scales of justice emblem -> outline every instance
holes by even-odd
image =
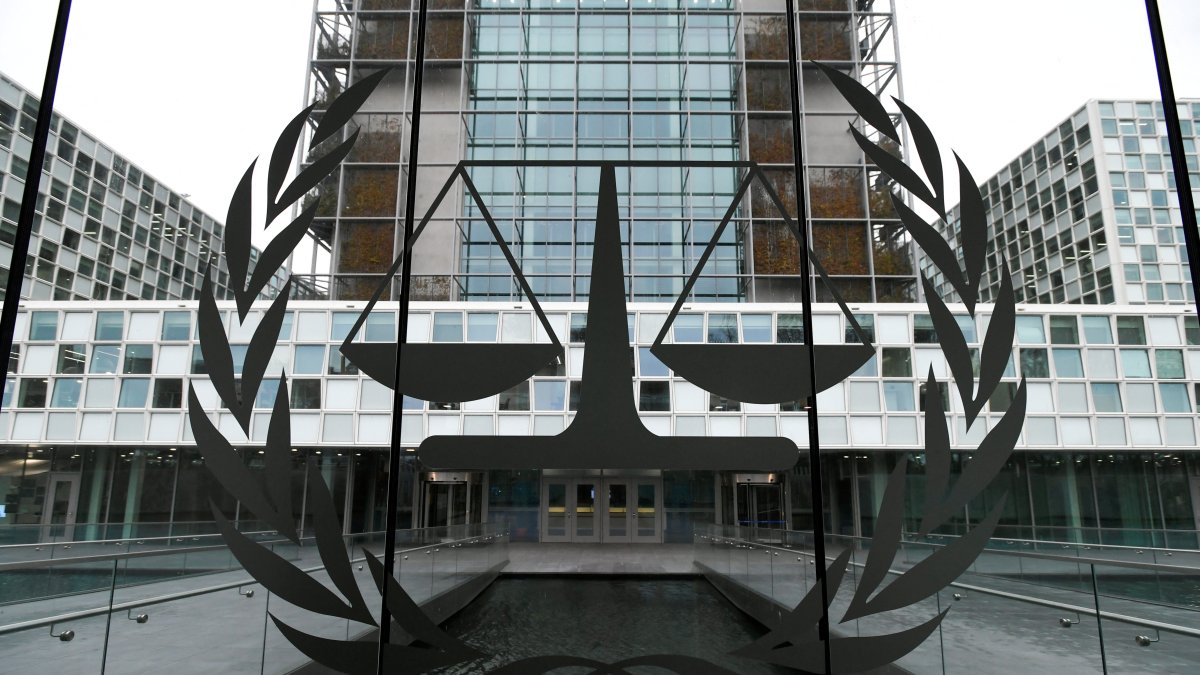
[[[788,469],[797,462],[799,449],[789,438],[658,436],[642,425],[633,397],[616,170],[621,167],[723,167],[741,170],[738,188],[650,349],[669,368],[698,387],[731,400],[767,404],[803,400],[843,380],[874,356],[874,347],[814,256],[809,263],[836,302],[857,340],[842,344],[709,344],[668,342],[667,334],[751,186],[757,182],[795,237],[802,232],[755,162],[545,162],[463,161],[457,165],[341,346],[343,355],[373,379],[402,395],[429,401],[472,401],[492,396],[528,379],[547,364],[564,358],[564,348],[469,175],[471,166],[553,165],[557,168],[595,167],[600,170],[579,406],[573,421],[557,436],[429,436],[418,446],[421,463],[437,469]],[[270,610],[266,613],[290,644],[319,664],[344,673],[415,673],[481,658],[486,655],[435,625],[395,578],[389,551],[359,550],[381,599],[379,613],[370,609],[357,580],[332,494],[311,458],[305,469],[310,532],[297,528],[287,376],[281,374],[266,434],[261,471],[249,467],[202,406],[193,384],[188,387],[188,416],[204,466],[244,510],[294,544],[315,543],[332,589],[246,534],[211,500],[212,515],[223,540],[246,571],[272,595],[305,612],[348,621],[345,640],[304,633]],[[852,548],[818,562],[825,572],[792,609],[784,609],[765,635],[729,654],[809,672],[857,672],[885,666],[913,651],[937,630],[951,608],[930,615],[918,605],[953,583],[982,551],[1000,521],[1007,494],[965,534],[898,574],[892,568],[905,534],[909,458],[901,454],[887,481],[865,562],[851,563]],[[978,423],[988,428],[974,449],[959,449],[951,441],[943,386],[931,368],[924,383],[924,487],[917,536],[933,533],[991,484],[1017,445],[1025,417],[1026,391],[1023,379],[1004,412],[987,425],[981,413],[1004,375],[1015,339],[1015,296],[1007,264],[999,258],[1000,279],[976,362],[955,315],[977,318],[988,245],[986,210],[975,180],[959,159],[960,224],[956,251],[894,191],[891,202],[906,231],[963,302],[952,311],[928,277],[923,278],[925,301],[969,430]],[[460,178],[550,341],[519,344],[360,342],[354,341],[441,202]],[[200,346],[215,394],[248,438],[257,397],[287,311],[292,281],[271,301],[253,332],[239,379],[210,271],[206,273],[197,319]],[[322,114],[310,144],[349,136],[289,180],[288,167],[314,106],[302,110],[282,132],[272,153],[265,183],[265,227],[329,176],[348,155],[359,134],[346,128],[386,72],[382,70],[346,89]],[[309,229],[321,199],[304,207],[268,244],[250,270],[255,163],[251,164],[231,198],[223,250],[239,321],[246,321],[254,302]],[[850,131],[866,156],[890,179],[948,223],[940,149],[922,119],[897,99],[910,130],[925,178],[851,124]],[[680,673],[732,673],[697,656],[662,654],[637,656],[609,664],[571,655],[525,658],[488,672],[537,674],[563,666],[585,666],[598,673],[627,673],[630,666],[653,665]],[[844,73],[817,63],[866,125],[896,144],[902,139],[890,115],[872,93]],[[833,599],[850,596],[838,624],[899,612],[900,630],[871,636],[833,631]],[[398,625],[409,638],[350,639],[350,621],[367,631]],[[696,543],[719,548],[735,541],[697,533]],[[971,454],[956,475],[951,469],[955,450]],[[856,582],[841,586],[852,566]]]
[[[570,162],[571,167],[599,166],[599,183],[579,406],[572,422],[558,435],[529,437],[437,435],[424,439],[417,452],[424,465],[437,469],[631,469],[778,470],[791,468],[799,457],[796,443],[784,437],[658,436],[647,429],[639,418],[631,386],[633,374],[630,361],[616,168],[632,166],[681,167],[681,162]],[[459,163],[426,213],[432,214],[457,179],[461,179],[551,342],[518,344],[406,343],[400,347],[400,384],[396,382],[397,343],[353,341],[399,269],[404,256],[399,257],[339,347],[343,355],[369,376],[401,394],[426,401],[470,401],[500,393],[525,380],[547,364],[564,358],[564,348],[468,173],[473,161]],[[703,344],[667,342],[669,330],[747,191],[757,179],[796,236],[799,232],[769,181],[753,162],[708,162],[705,166],[745,169],[739,188],[653,343],[650,351],[673,371],[703,389],[730,400],[768,404],[804,400],[812,393],[807,344]],[[814,345],[818,392],[843,380],[875,355],[873,345],[814,257],[811,262],[842,310],[859,343]],[[410,248],[429,221],[428,214],[415,233]],[[502,166],[531,166],[539,162],[508,162]]]

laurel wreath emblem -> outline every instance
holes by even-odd
[[[245,570],[274,595],[306,611],[356,622],[366,631],[378,624],[356,582],[331,493],[311,460],[307,467],[310,510],[318,553],[336,593],[270,550],[240,533],[213,501],[210,506],[223,539]],[[907,461],[900,460],[888,480],[869,553],[841,623],[908,607],[940,591],[964,571],[985,547],[1002,513],[1004,498],[969,533],[884,584],[901,542]],[[286,377],[281,372],[264,448],[265,467],[260,477],[245,466],[228,440],[217,429],[190,386],[188,412],[197,447],[216,480],[249,511],[297,545],[302,542],[293,517],[289,395]],[[1024,421],[1026,399],[1024,379],[1003,418],[988,432],[959,477],[950,482],[951,446],[939,382],[931,368],[925,384],[925,499],[919,534],[932,532],[989,485],[1013,450]],[[323,113],[310,141],[310,148],[333,146],[288,182],[287,172],[315,103],[294,116],[276,141],[267,167],[264,228],[311,191],[346,159],[359,133],[334,144],[387,72],[383,69],[348,88]],[[249,437],[252,409],[284,319],[291,288],[290,278],[254,330],[239,380],[218,307],[210,270],[206,270],[198,321],[200,347],[211,381],[222,403]],[[979,413],[1000,382],[1011,351],[1015,329],[1015,300],[1006,266],[979,357],[979,377],[975,378],[970,350],[952,312],[926,276],[922,278],[928,309],[970,427],[982,423]],[[251,273],[252,196],[256,159],[245,172],[229,204],[224,251],[239,320],[244,322],[254,300],[303,238],[317,212],[320,197],[313,200],[271,240]],[[943,238],[893,191],[892,202],[909,234],[951,284],[974,319],[988,235],[982,200],[968,169],[958,159],[964,271]],[[421,610],[374,554],[364,548],[362,553],[380,594],[386,582],[388,610],[412,642],[385,645],[383,666],[388,672],[413,673],[474,660],[483,654],[441,630]],[[766,635],[732,654],[810,672],[825,672],[824,651],[818,632],[819,619],[828,611],[816,586]],[[920,117],[897,99],[913,139],[927,183],[913,169],[851,125],[849,129],[870,160],[895,183],[946,219],[943,172],[937,143]],[[913,627],[890,635],[829,638],[833,671],[854,672],[886,665],[913,650],[938,628],[948,609]],[[270,615],[275,625],[292,645],[318,663],[349,674],[375,672],[377,645],[371,641],[335,640],[307,634]],[[730,673],[727,669],[693,657],[659,654],[608,665],[572,656],[535,657],[504,666],[492,672],[541,672],[574,664],[614,674],[637,665],[653,665],[681,672]],[[881,135],[899,144],[901,138],[887,111],[869,91],[847,75],[819,64],[860,117]],[[830,603],[837,594],[851,559],[847,549],[827,567],[826,581]]]

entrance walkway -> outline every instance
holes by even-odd
[[[510,543],[508,547],[509,563],[503,574],[586,574],[609,575],[691,575],[699,573],[693,563],[693,546],[689,544],[609,544],[587,543]]]

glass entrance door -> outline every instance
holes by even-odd
[[[546,542],[571,542],[571,532],[569,528],[568,501],[568,490],[574,486],[571,480],[548,480],[543,482],[542,507],[542,520],[543,524],[541,541]]]
[[[737,524],[750,530],[749,535],[756,541],[778,540],[779,536],[775,531],[785,529],[786,525],[784,518],[782,485],[775,483],[740,483],[736,485],[737,495]]]
[[[597,520],[597,511],[596,507],[598,482],[594,480],[579,480],[574,483],[574,500],[573,507],[574,519],[572,540],[577,542],[600,541],[600,529]]]
[[[598,505],[601,496],[599,481],[594,479],[555,478],[544,480],[542,498],[543,517],[542,542],[595,542],[601,539],[601,514]]]
[[[451,474],[440,472],[429,472],[422,481],[421,490],[421,527],[429,528],[454,526],[482,522],[483,517],[483,488],[481,476],[475,474],[461,473]]]
[[[631,540],[630,525],[629,483],[623,480],[606,479],[605,484],[606,507],[604,521],[604,541],[609,542],[627,542]]]
[[[631,482],[631,495],[635,501],[632,517],[631,539],[636,543],[660,543],[662,530],[661,515],[661,492],[659,479],[638,479]]]
[[[661,478],[607,478],[604,482],[604,495],[607,501],[604,518],[604,542],[661,543],[662,537]]]
[[[42,513],[42,540],[73,540],[79,490],[79,475],[52,475],[49,482]]]

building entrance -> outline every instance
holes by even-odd
[[[635,477],[616,476],[572,477],[545,476],[542,485],[542,522],[541,541],[549,542],[660,543],[662,539],[662,501],[661,478],[657,476]]]
[[[423,473],[421,484],[421,527],[441,527],[482,522],[483,510],[483,489],[482,474],[458,472],[438,472]]]
[[[751,529],[754,540],[763,541],[771,537],[770,531],[786,529],[785,511],[783,486],[777,474],[735,474],[734,522],[742,527]]]
[[[52,539],[69,540],[74,539],[74,530],[78,503],[80,478],[79,474],[65,474],[51,473],[43,506],[41,524],[41,539],[44,541]]]

